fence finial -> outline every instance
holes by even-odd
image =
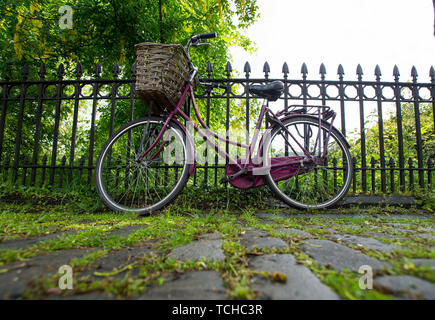
[[[65,72],[64,66],[63,63],[60,63],[59,68],[58,66],[57,72],[59,79],[62,79]]]
[[[251,68],[249,62],[246,62],[244,66],[244,71],[246,79],[247,78],[249,78],[251,72]]]
[[[343,80],[344,70],[343,66],[340,63],[338,67],[337,74],[339,75],[339,79],[342,80]]]
[[[326,68],[324,64],[325,63],[321,63],[319,71],[319,73],[321,76],[322,80],[324,80],[326,72]]]
[[[43,63],[41,63],[41,65],[38,74],[39,72],[40,78],[42,81],[45,77],[46,73],[46,65]]]
[[[99,78],[102,70],[101,66],[102,65],[98,62],[95,67],[94,72],[97,79]]]
[[[431,66],[429,74],[431,78],[431,81],[434,82],[435,82],[435,70],[433,66]]]
[[[284,74],[284,78],[287,78],[289,71],[289,70],[288,66],[286,62],[284,62],[282,69],[282,73]]]
[[[416,70],[415,66],[412,66],[411,73],[412,78],[413,76],[413,80],[417,81],[416,80],[418,76],[417,70]]]
[[[80,78],[82,76],[83,72],[83,70],[81,62],[79,62],[76,67],[76,72],[77,78]]]
[[[378,64],[377,64],[375,68],[375,73],[374,73],[376,77],[377,80],[379,81],[382,74],[380,68]]]
[[[270,68],[268,63],[267,60],[264,64],[263,69],[264,75],[265,73],[265,77],[267,80],[270,72]]]
[[[206,71],[207,73],[209,78],[211,78],[211,76],[214,70],[213,71],[213,66],[211,62],[209,61],[206,66]]]
[[[399,69],[397,65],[395,65],[393,69],[393,76],[395,77],[395,81],[398,81],[400,76],[400,74]]]
[[[115,62],[112,69],[113,74],[114,78],[117,78],[120,70],[118,62]]]
[[[225,67],[226,74],[227,72],[227,77],[230,77],[232,71],[232,67],[230,62],[228,60]]]
[[[358,64],[357,67],[356,73],[358,76],[359,81],[362,77],[363,73],[363,72],[362,68],[360,64]]]
[[[307,65],[304,63],[303,63],[301,68],[301,72],[303,76],[304,80],[305,79],[308,72]]]

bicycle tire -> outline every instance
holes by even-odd
[[[100,153],[96,163],[94,178],[97,191],[102,200],[107,207],[116,212],[134,212],[140,215],[148,215],[163,208],[172,202],[184,188],[189,178],[189,168],[191,161],[192,148],[190,143],[187,141],[185,131],[176,122],[172,121],[168,124],[168,129],[174,130],[176,137],[178,137],[183,146],[184,154],[184,162],[181,174],[179,180],[170,192],[163,198],[156,202],[144,207],[135,208],[120,204],[109,195],[103,177],[103,169],[106,157],[109,155],[109,151],[117,141],[132,129],[144,124],[147,123],[158,125],[163,125],[165,119],[158,117],[148,117],[135,120],[123,126],[118,130],[107,140]],[[129,177],[128,174],[126,174],[128,181]]]
[[[299,200],[296,200],[281,190],[278,185],[279,182],[274,181],[270,172],[265,177],[267,184],[277,197],[285,203],[291,206],[301,209],[317,209],[326,208],[332,206],[342,199],[348,191],[351,185],[353,169],[351,155],[346,141],[342,134],[334,127],[332,127],[330,140],[332,138],[338,142],[343,156],[342,167],[344,177],[342,186],[334,196],[326,201],[319,203],[306,203]],[[289,126],[293,124],[303,124],[316,126],[318,129],[318,119],[306,116],[298,116],[283,120],[283,126]],[[263,161],[267,164],[269,160],[269,153],[273,139],[275,138],[280,131],[285,132],[280,126],[277,126],[271,130],[271,138],[266,140],[264,147]],[[328,131],[330,124],[322,120],[321,129]],[[292,177],[288,180],[295,178],[297,184],[297,178]],[[315,197],[312,199],[307,199],[306,201],[316,199]],[[320,168],[316,170],[324,170]]]

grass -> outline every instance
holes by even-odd
[[[41,242],[22,249],[0,249],[0,273],[6,273],[11,262],[25,262],[33,257],[52,252],[76,248],[92,248],[91,252],[70,261],[76,272],[95,268],[95,263],[112,252],[144,243],[151,247],[154,253],[122,269],[99,274],[98,279],[78,276],[74,278],[74,290],[63,294],[79,294],[93,292],[103,293],[116,298],[136,297],[150,287],[163,285],[179,274],[192,270],[214,270],[221,275],[229,298],[234,299],[255,299],[259,295],[251,288],[256,276],[264,276],[277,282],[285,281],[280,274],[259,274],[249,268],[249,258],[255,255],[274,253],[292,254],[300,264],[304,265],[343,299],[393,299],[391,295],[375,290],[361,290],[358,285],[360,274],[349,271],[336,271],[327,266],[320,265],[302,251],[301,246],[307,237],[277,232],[278,228],[288,227],[308,232],[320,239],[328,239],[328,232],[313,226],[323,226],[344,233],[360,236],[369,231],[377,231],[397,238],[374,237],[386,243],[400,244],[408,249],[384,253],[349,244],[344,244],[355,250],[391,264],[383,273],[393,275],[413,275],[435,283],[434,272],[426,267],[415,267],[410,258],[435,258],[434,241],[418,237],[422,233],[428,233],[424,228],[434,227],[435,219],[418,220],[407,217],[390,219],[390,214],[429,213],[419,208],[375,207],[362,210],[358,207],[342,209],[315,211],[309,216],[283,216],[282,213],[302,213],[298,210],[273,208],[267,205],[267,199],[271,197],[264,189],[241,192],[222,188],[216,189],[187,188],[173,204],[157,214],[147,217],[139,217],[133,214],[118,214],[107,210],[95,195],[92,188],[66,191],[32,188],[13,188],[9,186],[0,186],[0,226],[0,242],[38,236],[65,231],[77,231],[72,234]],[[206,260],[182,262],[167,258],[173,248],[197,240],[202,234],[220,232],[225,260],[216,262]],[[273,236],[281,239],[289,245],[287,249],[248,250],[240,242],[241,233],[249,227],[266,231]],[[25,294],[24,298],[44,297],[57,286],[59,274],[36,280]],[[135,225],[144,226],[125,237],[111,235],[112,231]],[[361,215],[330,219],[317,214],[324,213],[358,213]],[[270,219],[277,224],[263,224],[255,213],[259,211],[270,214]],[[403,232],[389,222],[408,224],[411,232]]]

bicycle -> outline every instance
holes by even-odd
[[[229,183],[237,188],[246,189],[267,184],[277,197],[287,204],[301,209],[316,208],[324,208],[334,205],[346,194],[351,184],[353,167],[348,144],[344,136],[332,125],[337,114],[328,106],[302,105],[290,105],[275,114],[268,106],[268,102],[278,100],[284,89],[284,85],[280,80],[262,85],[250,85],[249,92],[256,97],[264,99],[250,145],[228,140],[211,131],[201,118],[196,104],[193,86],[196,79],[197,69],[190,60],[188,49],[204,44],[201,40],[217,37],[215,33],[207,33],[192,36],[185,47],[185,51],[193,69],[177,103],[165,118],[160,116],[150,116],[133,121],[123,126],[109,138],[98,157],[95,172],[95,181],[98,192],[105,204],[114,211],[130,211],[142,215],[151,213],[161,209],[173,201],[185,186],[189,178],[195,171],[195,146],[188,130],[177,118],[192,121],[181,109],[186,99],[190,97],[194,112],[202,128],[193,123],[194,130],[214,149],[227,160],[226,174],[220,183]],[[247,159],[234,159],[215,143],[216,139],[247,150]],[[260,139],[257,154],[253,154],[262,124],[266,118],[270,125]],[[200,83],[211,90],[220,86],[212,83]]]

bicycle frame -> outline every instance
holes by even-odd
[[[199,133],[204,140],[208,143],[223,157],[231,164],[237,166],[241,174],[249,172],[259,175],[264,175],[273,167],[280,167],[297,164],[314,163],[318,164],[322,162],[326,155],[326,146],[328,142],[332,128],[332,124],[335,118],[335,112],[333,115],[328,134],[324,137],[323,145],[325,146],[322,151],[322,136],[319,131],[314,150],[318,149],[318,158],[311,155],[307,149],[298,142],[282,123],[283,120],[296,115],[304,114],[313,117],[313,114],[299,113],[292,113],[288,111],[290,107],[297,107],[295,106],[290,106],[275,114],[268,108],[267,103],[262,105],[253,137],[249,145],[237,142],[231,140],[220,136],[214,132],[205,124],[200,115],[197,107],[192,86],[187,84],[175,108],[169,114],[163,126],[156,139],[144,152],[136,161],[140,162],[147,154],[149,154],[162,138],[170,122],[174,121],[182,127],[193,147],[191,158],[195,164],[196,161],[193,140],[189,134],[187,129],[175,118],[179,116],[193,124],[194,130]],[[263,166],[262,159],[262,148],[264,141],[267,132],[271,132],[275,125],[280,125],[290,138],[292,138],[298,146],[304,152],[305,157],[301,156],[288,157],[288,160],[283,161],[267,166]],[[238,147],[243,148],[248,150],[248,154],[247,161],[241,162],[234,159],[225,151],[220,148],[211,138],[211,137]],[[253,153],[265,114],[271,117],[272,124],[268,129],[261,139],[256,157],[253,161]],[[195,114],[201,126],[206,132],[193,122],[190,117],[180,109],[188,96],[190,96]],[[318,115],[319,129],[322,121],[321,110],[325,106],[314,106],[302,105],[298,107],[303,107],[318,108]],[[152,160],[161,152],[165,144],[162,144],[158,149],[151,157]],[[296,153],[291,143],[284,137],[287,143],[296,155]],[[189,172],[192,176],[194,169],[194,165],[193,170]]]

